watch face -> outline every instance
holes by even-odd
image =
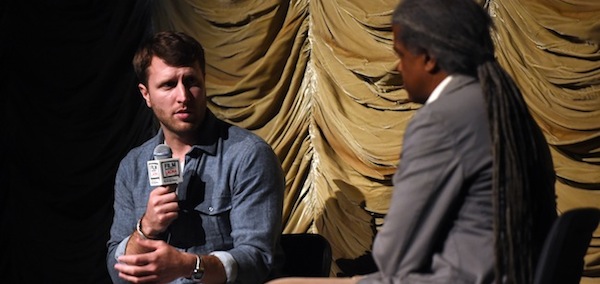
[[[203,271],[195,270],[194,271],[192,275],[192,280],[196,281],[200,281],[202,278],[204,273]]]

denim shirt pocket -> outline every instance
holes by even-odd
[[[195,206],[194,210],[198,212],[202,220],[202,226],[206,235],[206,242],[207,246],[211,246],[210,250],[221,250],[230,249],[233,245],[231,234],[230,212],[232,208],[231,198],[220,196],[218,197],[213,197]]]

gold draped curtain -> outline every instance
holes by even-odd
[[[284,233],[312,232],[322,234],[333,244],[333,259],[355,259],[369,252],[374,237],[388,208],[392,189],[391,178],[398,162],[405,127],[418,106],[408,102],[401,78],[395,70],[397,60],[393,51],[390,19],[396,0],[177,0],[153,2],[155,26],[157,30],[176,30],[185,32],[200,40],[206,50],[209,108],[223,119],[255,132],[269,142],[279,157],[286,175],[284,210]],[[600,2],[592,0],[489,0],[486,4],[497,28],[493,35],[497,45],[498,60],[516,80],[551,146],[558,178],[557,189],[559,212],[577,207],[600,206]],[[585,281],[600,276],[600,230],[597,230],[586,258]],[[341,269],[334,263],[331,276],[337,275]]]

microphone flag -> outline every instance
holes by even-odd
[[[151,186],[161,186],[180,183],[182,180],[180,164],[179,160],[176,158],[172,158],[172,153],[170,148],[165,144],[159,144],[154,150],[154,160],[147,161],[149,182]]]

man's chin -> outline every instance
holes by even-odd
[[[172,124],[168,125],[164,125],[172,132],[181,135],[188,134],[194,132],[198,129],[200,124],[196,122],[194,123],[183,122],[179,122],[174,125]]]

